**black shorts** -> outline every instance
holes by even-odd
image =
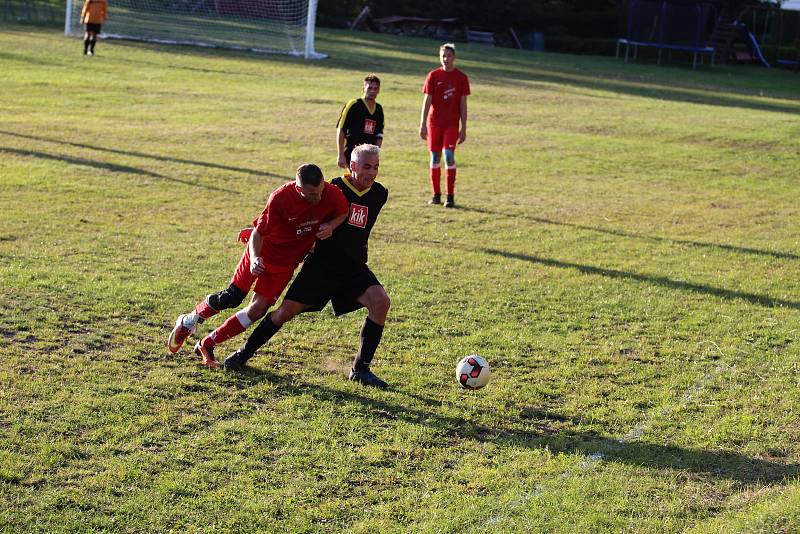
[[[284,298],[309,305],[308,311],[321,311],[330,300],[336,316],[342,315],[359,309],[364,306],[356,300],[361,295],[370,287],[381,284],[366,264],[345,260],[336,261],[325,258],[320,258],[312,253],[307,256],[300,271],[294,280]]]
[[[86,30],[84,30],[88,33],[94,33],[99,34],[101,31],[102,24],[92,23],[86,23]]]

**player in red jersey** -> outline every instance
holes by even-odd
[[[446,196],[445,207],[454,207],[454,189],[456,177],[456,164],[454,156],[456,145],[464,142],[466,138],[467,120],[467,97],[470,93],[468,77],[461,71],[455,68],[455,44],[447,43],[441,46],[439,51],[441,67],[428,73],[423,88],[424,98],[422,107],[419,134],[421,139],[426,140],[431,154],[430,167],[430,178],[433,195],[430,204],[441,204],[441,157],[444,150],[446,170]]]
[[[333,179],[331,183],[341,189],[350,204],[350,215],[347,221],[337,228],[329,239],[317,242],[314,249],[306,256],[301,269],[290,286],[280,306],[268,314],[252,332],[243,346],[224,361],[225,368],[231,370],[241,369],[249,359],[287,323],[297,315],[306,311],[321,311],[330,300],[335,315],[339,316],[366,307],[368,312],[360,332],[360,346],[349,375],[350,380],[378,388],[385,388],[389,386],[369,369],[382,336],[390,306],[389,296],[367,264],[369,237],[380,212],[388,198],[388,190],[374,179],[378,175],[380,147],[369,144],[360,144],[353,150],[349,174]]]
[[[276,301],[290,280],[296,267],[311,248],[317,238],[326,240],[348,215],[349,204],[339,188],[324,181],[322,171],[314,164],[305,164],[298,168],[295,181],[284,184],[271,194],[263,211],[253,222],[254,228],[228,288],[207,297],[190,313],[179,316],[167,342],[168,349],[173,353],[177,352],[189,336],[194,333],[198,324],[222,310],[239,306],[255,282],[254,293],[249,305],[230,317],[220,326],[196,344],[194,350],[206,366],[213,368],[220,367],[213,354],[216,345],[243,332],[253,323],[261,319]]]

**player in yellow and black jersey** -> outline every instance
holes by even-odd
[[[373,73],[364,78],[363,94],[362,98],[354,99],[346,103],[341,112],[337,125],[337,132],[338,166],[348,172],[351,154],[353,149],[360,144],[382,145],[384,126],[384,116],[382,106],[375,101],[380,90],[380,80]]]

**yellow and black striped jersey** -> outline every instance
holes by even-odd
[[[345,137],[345,154],[348,160],[353,149],[360,144],[376,144],[377,139],[383,139],[384,123],[384,116],[382,106],[376,102],[371,112],[363,98],[347,101],[340,114],[336,128],[343,130]]]

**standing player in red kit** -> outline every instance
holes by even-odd
[[[253,222],[254,226],[246,248],[227,289],[210,295],[195,307],[193,312],[179,316],[166,344],[171,353],[177,352],[199,324],[223,310],[239,306],[255,282],[254,293],[249,305],[230,317],[220,326],[196,344],[194,350],[206,366],[213,368],[220,367],[214,356],[214,346],[243,332],[253,323],[261,319],[281,294],[292,277],[295,269],[317,239],[327,239],[348,215],[349,204],[339,188],[324,181],[322,172],[315,164],[305,164],[298,168],[295,181],[284,184],[271,194],[263,211]]]
[[[441,46],[439,51],[441,67],[428,73],[423,88],[424,98],[422,107],[419,134],[421,139],[426,140],[431,154],[430,167],[430,178],[433,195],[430,204],[441,205],[441,159],[443,150],[446,169],[446,196],[445,207],[454,207],[454,189],[456,177],[456,164],[454,155],[456,144],[462,144],[466,138],[467,118],[467,97],[470,93],[468,77],[461,71],[455,68],[455,44],[447,43]]]

